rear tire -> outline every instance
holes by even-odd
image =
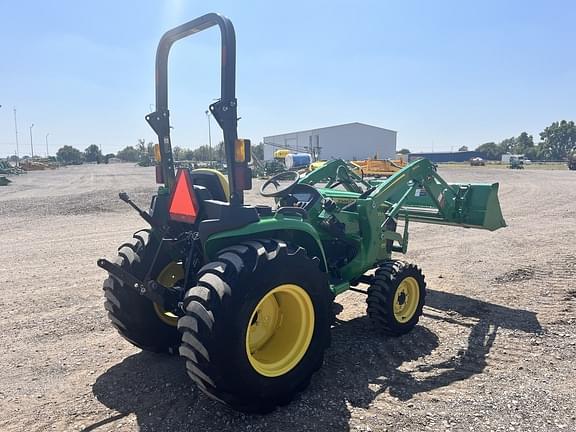
[[[180,334],[175,326],[167,324],[168,320],[160,318],[156,305],[110,274],[103,284],[105,295],[104,306],[108,313],[108,317],[121,336],[134,345],[144,350],[153,352],[175,354],[180,343]],[[143,230],[134,234],[132,240],[120,246],[115,263],[139,279],[144,279],[153,261],[157,243],[151,236],[149,230]],[[151,274],[152,278],[156,278],[170,263],[166,258],[159,258]]]
[[[314,372],[322,366],[325,349],[329,346],[333,296],[329,288],[327,276],[319,269],[317,260],[309,258],[303,248],[294,248],[281,241],[262,240],[248,242],[222,250],[216,261],[208,264],[201,269],[197,286],[189,290],[185,298],[186,315],[179,320],[178,327],[183,334],[180,354],[185,358],[188,375],[206,395],[240,411],[252,413],[265,413],[292,400],[296,394],[307,387]]]
[[[368,288],[367,305],[367,312],[370,319],[375,326],[389,336],[400,336],[412,330],[418,322],[422,314],[426,293],[426,285],[424,277],[421,271],[417,266],[401,261],[387,261],[377,268],[372,285]]]

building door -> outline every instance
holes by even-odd
[[[313,146],[311,150],[311,156],[312,154],[314,160],[320,160],[320,149],[321,151],[320,142],[320,138],[319,134],[315,134],[314,137],[313,141]]]

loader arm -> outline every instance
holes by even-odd
[[[384,211],[385,218],[382,224],[382,228],[395,218],[404,217],[416,222],[433,223],[491,230],[492,231],[505,226],[498,199],[498,183],[488,184],[449,184],[442,179],[435,170],[434,165],[425,158],[414,162],[399,171],[377,187],[369,196],[373,201],[373,205]]]
[[[335,202],[336,206],[322,205],[317,224],[319,232],[325,233],[325,226],[340,227],[338,233],[342,239],[352,245],[357,252],[353,259],[338,269],[337,273],[343,284],[335,289],[336,293],[347,289],[346,282],[356,280],[377,263],[389,260],[393,252],[406,253],[408,245],[408,222],[417,222],[485,229],[492,231],[505,226],[498,199],[498,183],[488,184],[449,184],[438,175],[433,164],[429,160],[423,159],[411,163],[385,180],[365,180],[350,173],[350,179],[356,181],[356,189],[342,181],[345,190],[330,188],[334,181],[343,175],[337,175],[346,165],[345,161],[334,160],[304,177],[300,182],[308,185],[321,184],[326,185],[318,189],[323,198]],[[404,221],[403,232],[397,232],[398,221]],[[363,188],[363,192],[356,191]]]
[[[305,184],[312,185],[320,183],[325,183],[325,188],[330,188],[339,183],[347,190],[353,192],[360,192],[363,190],[359,187],[369,188],[370,184],[357,174],[352,167],[356,168],[355,164],[339,159],[329,162],[317,169],[312,171],[300,180],[300,183]]]

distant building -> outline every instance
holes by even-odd
[[[271,160],[275,151],[281,149],[286,149],[296,152],[304,152],[314,154],[320,159],[325,160],[340,158],[347,160],[359,160],[372,158],[376,155],[381,159],[395,158],[396,152],[396,131],[357,122],[302,131],[287,133],[263,138],[264,146],[264,160]]]
[[[483,152],[473,151],[461,151],[457,152],[442,152],[420,153],[409,153],[409,162],[416,160],[425,158],[431,161],[436,163],[451,162],[468,162],[470,159],[475,157],[486,158],[486,156]]]

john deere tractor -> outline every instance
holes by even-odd
[[[571,170],[576,170],[576,146],[575,146],[568,152],[567,161],[568,169]]]
[[[382,334],[396,338],[412,330],[421,317],[426,295],[425,277],[417,266],[392,256],[407,252],[409,223],[416,222],[495,230],[505,226],[497,196],[498,184],[449,184],[442,179],[428,160],[414,161],[385,180],[366,181],[345,161],[333,160],[304,176],[292,171],[281,173],[262,183],[260,194],[276,199],[274,206],[244,204],[243,192],[251,188],[250,141],[237,138],[237,100],[235,96],[235,34],[232,22],[218,14],[208,14],[168,31],[160,40],[156,58],[156,110],[145,117],[158,136],[157,181],[161,184],[148,210],[140,210],[124,192],[119,197],[137,210],[150,228],[136,232],[131,240],[121,245],[115,260],[100,259],[97,264],[110,274],[104,283],[105,306],[112,324],[127,341],[144,350],[183,356],[188,375],[205,395],[243,412],[267,412],[287,402],[307,387],[313,374],[320,368],[330,341],[334,297],[350,289],[365,293],[369,319]],[[167,62],[172,43],[216,25],[221,31],[221,95],[208,108],[223,131],[228,171],[227,178],[216,171],[205,169],[175,171],[172,153],[167,92]]]

